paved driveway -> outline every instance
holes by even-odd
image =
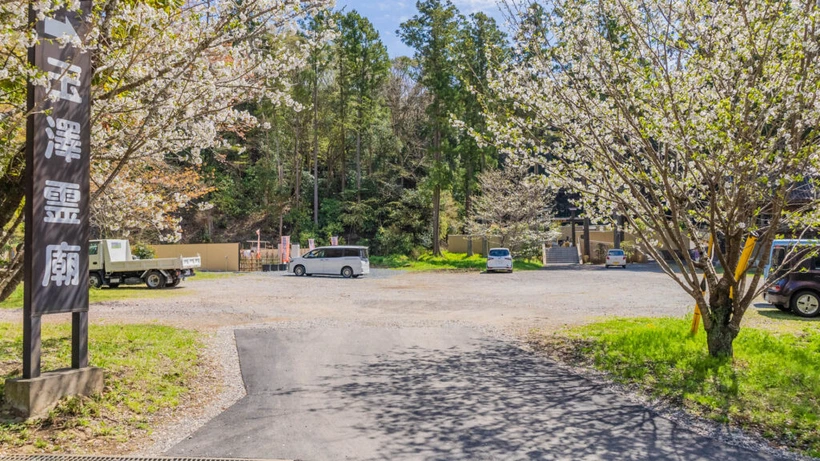
[[[174,456],[192,456],[301,459],[305,460],[526,459],[598,459],[751,460],[772,459],[697,435],[602,387],[561,370],[549,361],[467,327],[374,327],[351,326],[298,329],[251,329],[235,331],[247,396],[167,453]]]

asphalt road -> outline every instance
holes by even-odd
[[[353,326],[301,329],[251,329],[235,331],[247,396],[167,453],[172,456],[190,456],[299,459],[304,460],[376,460],[586,459],[755,460],[771,459],[759,453],[743,450],[696,434],[603,387],[554,366],[552,362],[468,327],[367,327]]]

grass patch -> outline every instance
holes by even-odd
[[[813,456],[820,456],[820,329],[818,324],[807,324],[801,332],[794,334],[781,334],[745,327],[734,343],[735,359],[733,363],[708,357],[705,332],[701,331],[694,339],[688,333],[691,321],[684,319],[660,318],[613,319],[580,327],[550,336],[534,334],[533,343],[571,363],[593,366],[608,373],[617,381],[637,385],[651,395],[663,398],[700,415],[722,423],[729,423],[760,434],[766,438]]]
[[[139,285],[128,286],[124,285],[117,288],[110,288],[106,287],[89,289],[89,303],[95,303],[131,299],[137,298],[144,299],[149,299],[166,298],[181,295],[185,293],[185,281],[183,284],[176,288],[154,289],[149,289],[147,286]],[[21,309],[24,303],[23,284],[21,283],[15,290],[10,297],[0,303],[0,309]]]
[[[227,279],[244,275],[245,274],[234,272],[201,272],[197,271],[195,276],[185,280],[187,281],[185,282],[198,281],[219,280],[223,279]]]
[[[22,308],[24,303],[23,294],[23,285],[21,282],[8,298],[0,303],[0,309],[15,309]]]
[[[90,325],[89,336],[91,365],[105,368],[105,388],[102,395],[89,398],[79,397],[64,399],[45,419],[23,422],[7,413],[0,412],[0,452],[12,450],[16,453],[47,452],[121,452],[123,442],[139,440],[149,433],[153,422],[160,413],[167,413],[177,407],[196,382],[199,374],[199,357],[200,343],[195,332],[156,325]],[[21,325],[0,323],[0,403],[6,378],[19,378],[21,373],[22,341]],[[42,358],[44,371],[70,366],[70,324],[43,324]]]
[[[195,276],[187,279],[178,287],[158,290],[150,289],[143,285],[123,285],[117,288],[104,287],[97,289],[91,288],[89,294],[89,303],[95,303],[139,298],[144,299],[150,299],[165,298],[185,294],[185,285],[190,282],[216,280],[225,279],[242,276],[243,274],[231,272],[197,272]],[[22,309],[24,302],[23,285],[21,282],[10,297],[0,303],[0,309]]]
[[[370,260],[374,267],[405,269],[405,270],[416,271],[459,270],[466,270],[473,271],[486,269],[487,258],[476,254],[468,258],[466,254],[442,252],[442,256],[436,257],[431,254],[425,254],[416,259],[411,258],[405,255],[371,256]],[[543,268],[541,262],[537,260],[517,260],[513,262],[515,270],[534,270]]]

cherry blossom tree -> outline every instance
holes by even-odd
[[[586,214],[600,220],[620,213],[660,265],[697,303],[703,314],[709,352],[714,356],[731,356],[745,311],[762,289],[761,276],[772,240],[786,229],[799,233],[818,224],[815,183],[819,161],[817,128],[820,124],[820,6],[811,0],[683,0],[548,0],[526,3],[510,0],[504,3],[514,24],[515,57],[508,66],[493,73],[492,86],[506,111],[487,113],[491,136],[481,139],[494,143],[518,162],[539,164],[560,186],[579,194]],[[757,235],[760,258],[751,266],[753,277],[733,277],[748,236]],[[695,261],[690,255],[690,244],[704,255],[710,235],[715,242],[715,259],[724,270],[717,270],[711,261]],[[663,247],[670,249],[671,261],[663,260]],[[708,293],[700,291],[703,276]]]
[[[534,257],[541,253],[542,244],[558,237],[560,233],[551,229],[549,216],[553,203],[553,195],[545,177],[528,174],[519,168],[510,167],[505,169],[485,171],[478,176],[481,193],[475,198],[474,211],[467,224],[468,231],[473,235],[486,238],[495,237],[500,238],[502,247],[509,247],[515,256],[526,257]]]
[[[208,191],[196,185],[201,149],[225,146],[220,133],[230,131],[240,134],[258,124],[256,118],[237,108],[240,103],[265,99],[277,105],[295,105],[289,97],[287,74],[302,65],[311,41],[286,40],[298,30],[299,19],[333,5],[333,0],[212,0],[208,1],[156,0],[96,0],[88,42],[80,45],[92,55],[94,74],[92,88],[92,218],[99,230],[126,235],[133,228],[153,228],[162,239],[178,240],[178,221],[173,214]],[[38,38],[28,23],[28,0],[4,0],[0,5],[0,143],[0,247],[4,246],[22,224],[24,154],[27,80],[45,86],[48,82],[26,63],[27,50]],[[9,293],[21,276],[22,251],[0,278],[0,300]],[[34,8],[45,12],[66,5],[75,9],[79,2],[64,0],[33,1]]]

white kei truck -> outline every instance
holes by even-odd
[[[98,288],[105,285],[111,288],[116,288],[122,284],[133,285],[144,283],[151,289],[158,289],[168,287],[177,287],[186,277],[195,276],[194,269],[201,267],[201,256],[139,260],[132,256],[129,240],[102,239],[89,241],[89,285]]]

